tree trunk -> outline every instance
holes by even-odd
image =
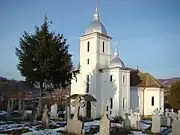
[[[37,115],[40,120],[42,116],[42,104],[43,90],[43,82],[40,82],[40,94],[38,106],[39,108],[38,107],[39,110]]]

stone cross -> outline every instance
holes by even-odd
[[[153,110],[154,115],[158,115],[159,111],[157,107],[154,111]]]
[[[175,113],[173,109],[171,109],[170,116],[172,118],[172,122],[176,121],[178,118],[177,114]]]
[[[75,107],[74,114],[73,120],[74,118],[74,120],[78,120],[79,112],[80,107],[84,107],[85,106],[84,102],[81,102],[81,100],[79,96],[77,96],[75,100],[76,101],[71,104]]]

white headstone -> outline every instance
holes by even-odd
[[[156,113],[156,114],[152,116],[152,123],[151,132],[154,133],[160,133],[161,129],[161,120],[160,116]]]
[[[129,129],[131,126],[131,122],[129,118],[129,114],[127,112],[125,115],[124,124],[123,122],[124,126],[123,124],[124,128]]]
[[[58,107],[56,103],[51,106],[51,110],[50,114],[51,118],[57,117],[57,111]]]
[[[178,110],[178,120],[180,120],[180,110]]]
[[[131,125],[132,128],[137,128],[137,118],[135,114],[131,114],[130,119],[131,123],[130,121]]]
[[[171,118],[167,116],[161,116],[161,125],[164,126],[171,126]]]
[[[168,116],[169,114],[169,109],[166,108],[165,111],[165,116]]]
[[[84,123],[79,120],[72,119],[68,119],[67,122],[67,129],[68,133],[77,134],[79,135],[82,134],[83,124]]]
[[[173,111],[175,110],[171,109],[171,113],[170,111],[169,115],[172,119],[172,123],[173,122],[175,121],[179,119],[178,118],[177,114]]]
[[[110,135],[110,121],[107,117],[106,113],[104,113],[104,114],[100,121],[100,135]]]

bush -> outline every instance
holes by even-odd
[[[120,116],[115,116],[112,121],[112,122],[117,123],[121,123],[125,120]]]

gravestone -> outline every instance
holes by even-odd
[[[172,123],[175,122],[178,118],[177,114],[175,113],[173,109],[171,109],[171,113],[170,111],[169,115],[172,119]]]
[[[177,117],[178,115],[178,120],[180,120],[180,110],[178,110],[178,114]]]
[[[80,135],[82,132],[83,126],[83,122],[79,121],[81,120],[68,119],[67,122],[67,129],[68,133],[76,134]]]
[[[154,133],[160,133],[161,129],[161,119],[159,115],[158,114],[158,110],[155,110],[155,115],[152,116],[152,123],[151,132]]]
[[[165,111],[165,116],[169,116],[169,109],[166,108]]]
[[[75,109],[74,110],[74,115],[73,119],[76,120],[78,120],[79,114],[79,110],[81,106],[82,109],[85,105],[85,103],[80,101],[82,101],[82,99],[78,96],[77,96],[74,102],[70,103],[72,104],[72,107],[73,105]]]
[[[131,108],[129,112],[130,112],[130,117],[129,115],[131,126],[132,128],[136,128],[137,123],[136,116],[134,113],[134,112]]]
[[[51,110],[50,114],[51,118],[56,118],[57,116],[57,111],[58,107],[56,103],[51,106]]]
[[[80,101],[81,101],[80,97],[77,96],[75,100],[72,104],[75,108],[74,112],[74,116],[73,119],[68,119],[67,122],[67,129],[68,133],[79,134],[83,133],[82,132],[83,126],[83,121],[82,123],[79,119],[78,121],[79,112],[79,108],[82,107],[83,107],[83,106]]]
[[[108,118],[106,113],[104,111],[104,113],[100,121],[100,135],[110,135],[110,120]]]
[[[7,118],[9,118],[11,113],[11,103],[10,105],[11,100],[8,100],[7,107]]]
[[[139,129],[140,129],[140,123],[141,119],[140,114],[139,112],[134,112],[134,113],[136,120],[136,127],[134,128]]]
[[[125,113],[125,117],[123,125],[124,128],[129,129],[131,126],[131,122],[129,118],[129,114],[127,113]]]
[[[171,126],[171,118],[167,116],[161,116],[161,125],[164,126]]]
[[[48,128],[49,123],[48,110],[47,105],[45,105],[42,116],[42,125],[44,128]]]

